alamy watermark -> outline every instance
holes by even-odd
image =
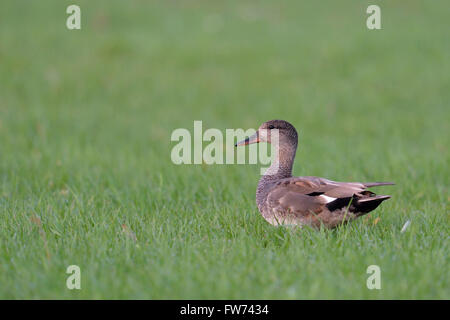
[[[381,10],[379,6],[377,5],[369,5],[366,10],[366,13],[371,15],[367,18],[366,23],[366,25],[369,30],[380,29],[381,29]]]
[[[81,29],[81,10],[79,6],[77,5],[69,5],[66,10],[66,14],[70,14],[67,19],[66,21],[66,25],[67,29],[72,30],[77,30]]]
[[[67,267],[66,272],[66,273],[71,275],[66,279],[66,285],[69,290],[77,289],[80,290],[81,288],[81,270],[79,266],[77,265],[71,265]]]
[[[371,265],[367,267],[366,273],[371,275],[367,278],[366,285],[369,290],[377,289],[380,290],[381,288],[381,270],[379,266],[377,265]]]
[[[221,130],[214,128],[210,128],[204,131],[202,121],[194,121],[193,134],[187,128],[179,128],[174,130],[171,135],[171,141],[176,142],[171,151],[171,161],[175,164],[204,164],[208,165],[219,164],[260,164],[266,166],[270,164],[275,165],[278,163],[278,143],[279,137],[277,129],[268,130],[264,129],[250,129],[246,130],[242,129],[226,129],[224,135]],[[236,148],[236,146],[249,145],[248,151],[244,148]],[[263,167],[260,174],[264,174],[267,167]]]

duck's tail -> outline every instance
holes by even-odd
[[[358,198],[354,204],[354,209],[355,213],[359,216],[363,215],[377,208],[383,201],[391,198],[391,196],[389,195],[376,195],[362,198]]]

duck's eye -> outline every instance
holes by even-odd
[[[275,128],[274,125],[269,125],[268,129],[269,128],[270,129],[274,129]]]

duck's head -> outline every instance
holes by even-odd
[[[238,142],[235,146],[247,145],[255,143],[264,142],[271,143],[273,138],[276,137],[275,130],[278,132],[278,140],[280,145],[286,145],[297,146],[298,136],[297,132],[293,125],[286,121],[282,120],[271,120],[261,124],[256,133],[242,141]]]

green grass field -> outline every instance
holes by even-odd
[[[0,299],[285,299],[450,299],[449,241],[449,164],[450,38],[448,1],[250,1],[28,1],[4,0],[0,2]],[[205,128],[256,128],[263,120],[286,119],[297,127],[300,137],[294,175],[316,175],[342,181],[394,181],[397,185],[374,190],[394,196],[368,216],[331,232],[272,227],[262,219],[255,205],[255,190],[259,176],[259,165],[174,165],[170,160],[172,130],[179,128],[193,129],[193,120],[202,120]],[[79,3],[82,13],[82,30],[66,30],[66,6]],[[382,30],[366,29],[366,9],[370,3],[382,6]],[[66,289],[66,267],[76,264],[81,268],[81,290]],[[366,268],[373,264],[381,267],[382,290],[368,290]],[[399,232],[407,219],[412,221],[405,233]]]

